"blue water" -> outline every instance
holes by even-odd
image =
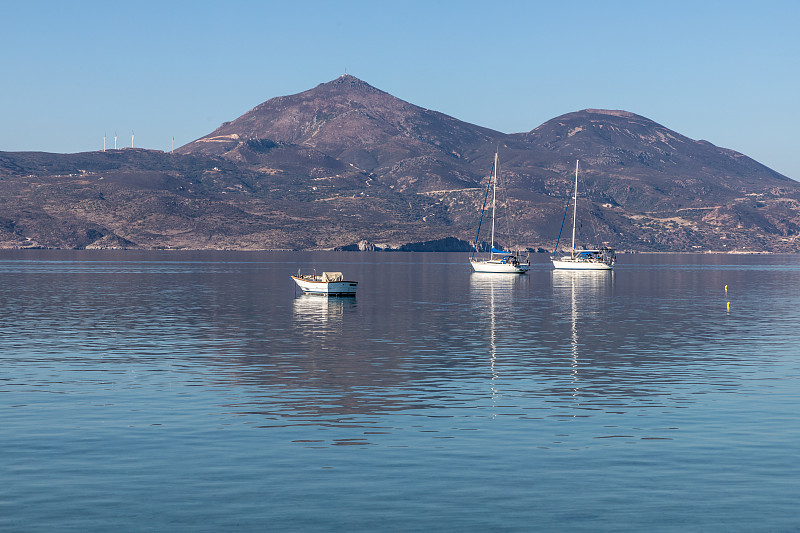
[[[538,255],[528,276],[472,274],[463,254],[360,253],[25,252],[0,252],[0,531],[799,531],[800,517],[800,258],[788,255],[621,255],[614,273],[557,273]],[[297,297],[289,276],[299,268],[341,271],[360,282],[356,298]]]

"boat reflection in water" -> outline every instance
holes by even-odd
[[[516,320],[514,316],[517,311],[514,307],[515,295],[522,287],[527,285],[530,279],[526,276],[508,276],[503,273],[481,273],[472,273],[470,280],[470,286],[474,303],[480,306],[486,313],[488,331],[487,336],[489,344],[489,362],[491,373],[491,394],[493,401],[498,397],[497,382],[499,376],[496,365],[498,354],[498,345],[506,347],[509,354],[514,340],[502,335],[513,331],[506,325],[514,324]]]
[[[552,282],[556,305],[560,305],[565,310],[570,322],[570,345],[572,373],[573,397],[579,396],[580,386],[579,366],[581,351],[589,345],[584,339],[582,344],[579,335],[580,322],[588,320],[599,314],[599,308],[610,295],[613,286],[614,272],[607,270],[553,270],[552,275]],[[592,347],[592,353],[596,352],[598,348]],[[606,342],[604,346],[611,347]]]
[[[356,298],[341,296],[331,296],[320,294],[309,294],[305,293],[293,299],[293,317],[298,330],[315,335],[323,335],[342,330],[343,317],[346,310],[356,308]]]

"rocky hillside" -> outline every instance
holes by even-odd
[[[736,152],[688,138],[643,117],[623,111],[584,110],[557,117],[526,133],[504,134],[402,101],[349,75],[301,93],[272,99],[171,154],[135,149],[78,154],[0,153],[0,247],[106,247],[263,249],[286,248],[383,247],[412,249],[457,248],[473,240],[495,149],[500,153],[501,213],[511,214],[500,223],[502,243],[509,246],[552,249],[571,189],[576,158],[581,160],[579,211],[583,243],[607,242],[621,249],[644,251],[690,251],[705,250],[796,251],[800,224],[799,184]]]

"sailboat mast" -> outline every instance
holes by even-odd
[[[492,218],[491,241],[491,254],[493,255],[494,246],[495,226],[496,202],[497,169],[498,163],[498,155],[496,151],[495,155],[493,169],[493,187]]]
[[[574,196],[573,200],[574,204],[573,218],[572,239],[572,254],[574,258],[575,248],[576,222],[577,212],[577,197],[578,175],[579,161],[576,159],[575,181],[574,188]]]

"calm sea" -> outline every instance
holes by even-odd
[[[365,253],[25,252],[0,252],[0,531],[799,531],[800,520],[800,258],[792,255],[621,255],[613,273],[554,272],[541,254],[526,277],[471,273],[465,254]],[[289,276],[300,268],[339,271],[360,283],[356,298],[297,297]]]

